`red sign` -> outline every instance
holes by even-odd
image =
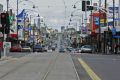
[[[17,38],[17,34],[10,34],[10,37],[15,38]]]
[[[95,19],[99,18],[98,19],[98,21],[100,17],[100,19],[105,19],[105,15],[106,17],[105,13],[100,12],[102,13],[100,14],[99,12],[95,12],[92,14],[93,18],[92,24],[93,23],[92,31],[95,32],[96,29],[99,28],[99,25],[97,25],[96,24]],[[99,20],[98,22],[98,24],[99,24]]]
[[[0,42],[0,48],[4,47],[3,46],[3,42]]]

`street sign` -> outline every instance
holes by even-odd
[[[116,28],[113,28],[112,31],[112,35],[116,35]]]
[[[3,42],[3,47],[6,48],[11,48],[11,42]]]
[[[99,17],[94,17],[94,19],[95,25],[99,26]]]

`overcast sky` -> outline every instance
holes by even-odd
[[[60,29],[61,26],[66,25],[68,24],[71,12],[74,10],[72,7],[73,4],[77,1],[79,0],[27,0],[29,1],[21,0],[24,2],[19,3],[19,6],[20,12],[22,8],[31,9],[32,9],[32,5],[34,4],[39,7],[35,9],[37,10],[36,11],[41,15],[39,16],[43,16],[45,19],[46,23],[48,26],[52,26],[54,28]],[[15,10],[16,8],[16,1],[18,0],[9,0],[10,4],[9,2],[10,8],[11,8]],[[4,9],[6,9],[6,0],[0,0],[0,3],[4,4]],[[81,9],[81,3],[77,3],[79,4],[76,4],[79,9]],[[98,0],[93,0],[93,2],[98,2]],[[112,1],[113,0],[108,0],[108,3]],[[66,15],[66,21],[65,18],[65,13]],[[103,2],[104,2],[104,0],[100,0]],[[66,12],[65,9],[65,5],[66,7]],[[80,10],[79,13],[81,13]],[[119,0],[114,0],[117,1]]]

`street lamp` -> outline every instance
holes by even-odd
[[[76,7],[77,9],[76,4],[82,1],[78,1],[74,3],[73,8],[75,9]]]

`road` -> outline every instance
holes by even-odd
[[[118,55],[106,55],[90,54],[71,54],[71,56],[75,65],[76,69],[81,80],[120,80],[120,74],[119,76],[120,72],[120,68],[119,70],[120,66],[120,56]]]
[[[54,52],[48,53],[50,52],[42,53],[36,53],[38,52],[32,53],[11,53],[7,56],[11,56],[11,58],[7,61],[0,61],[0,80],[120,80],[119,73],[120,75],[120,55],[109,55],[91,54],[85,54],[87,53],[81,54],[76,54],[62,53],[58,53],[57,51]]]
[[[15,57],[10,59],[7,62],[3,63],[0,62],[0,80],[79,80],[75,70],[73,62],[70,55],[69,54],[65,54],[54,52],[50,53],[32,53],[25,56],[19,57],[15,58]],[[21,55],[18,53],[17,53],[17,54]]]

